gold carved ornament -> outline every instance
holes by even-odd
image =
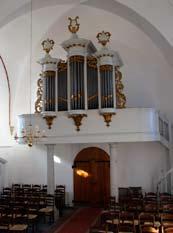
[[[87,59],[87,63],[88,67],[95,69],[97,69],[97,59],[96,58],[92,56],[88,56]]]
[[[42,111],[43,103],[42,102],[43,88],[43,81],[41,77],[39,80],[38,78],[37,85],[38,86],[37,93],[37,99],[35,103],[35,113],[41,113]]]
[[[75,56],[71,56],[69,60],[70,60],[70,63],[75,62],[80,62],[80,63],[84,62],[84,57],[79,55]]]
[[[105,102],[111,99],[113,99],[113,96],[111,95],[106,95],[108,96],[103,96],[101,97],[103,102]]]
[[[84,93],[82,92],[77,93],[76,95],[72,94],[71,96],[71,100],[77,101],[77,100],[81,99],[84,95]]]
[[[105,123],[106,121],[106,126],[109,127],[110,125],[111,120],[112,122],[112,116],[116,114],[117,113],[103,113],[102,115],[104,119]]]
[[[70,22],[70,24],[68,26],[69,31],[72,33],[76,33],[79,29],[80,24],[78,22],[79,17],[77,15],[73,20],[70,16],[68,19]]]
[[[67,62],[63,60],[61,60],[58,64],[58,72],[68,71],[67,70]]]
[[[98,96],[98,94],[96,94],[88,97],[88,101],[91,101],[97,98]]]
[[[69,118],[72,118],[76,127],[76,130],[79,131],[80,131],[80,127],[82,124],[82,120],[85,116],[86,117],[88,116],[85,114],[72,114],[74,115],[70,115]]]
[[[44,50],[48,55],[51,50],[52,50],[55,43],[53,40],[47,39],[48,40],[44,40],[42,43],[43,50]]]
[[[119,67],[115,67],[115,71],[116,83],[116,104],[117,108],[122,109],[122,108],[126,108],[126,97],[124,93],[123,92],[124,86],[122,82],[122,74],[119,69]]]
[[[56,76],[55,71],[48,70],[48,71],[43,72],[43,73],[42,77],[47,78],[55,78],[55,74]]]
[[[113,69],[112,65],[101,65],[100,67],[100,71],[112,71]]]
[[[107,46],[105,45],[109,42],[111,35],[111,34],[112,33],[103,31],[99,33],[98,33],[96,37],[98,40],[98,42],[102,44],[102,46]]]
[[[50,129],[51,129],[53,122],[54,118],[56,118],[56,116],[44,116],[43,118],[45,119],[49,130]]]
[[[59,96],[58,98],[58,102],[60,102],[63,103],[61,102],[67,103],[67,99],[63,97]]]

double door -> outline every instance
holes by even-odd
[[[93,205],[101,206],[105,206],[109,199],[110,193],[110,163],[109,161],[104,159],[102,160],[101,156],[94,159],[91,158],[88,160],[75,161],[74,168],[74,201],[77,203],[87,203]]]

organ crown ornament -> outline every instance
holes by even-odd
[[[107,46],[105,45],[109,42],[111,34],[111,33],[103,31],[99,33],[98,33],[96,37],[97,37],[99,44],[100,42],[103,46]]]
[[[42,43],[43,49],[46,53],[50,54],[49,53],[53,48],[54,44],[55,44],[53,40],[48,39],[46,41],[45,39]]]
[[[80,24],[79,24],[77,20],[80,18],[78,17],[77,15],[74,19],[70,17],[67,19],[71,22],[70,23],[68,26],[69,31],[72,33],[76,33],[79,29]]]

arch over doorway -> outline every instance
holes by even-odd
[[[95,205],[104,206],[108,203],[110,194],[110,159],[108,154],[103,150],[99,148],[95,147],[89,147],[84,149],[77,154],[75,159],[73,168],[74,168],[73,175],[74,173],[74,202],[77,203],[81,203]]]

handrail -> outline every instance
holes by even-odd
[[[173,167],[167,171],[164,176],[163,175],[157,183],[157,196],[159,193],[158,194],[159,191],[159,185],[161,185],[162,181],[164,181],[167,177],[169,174],[173,173]]]

